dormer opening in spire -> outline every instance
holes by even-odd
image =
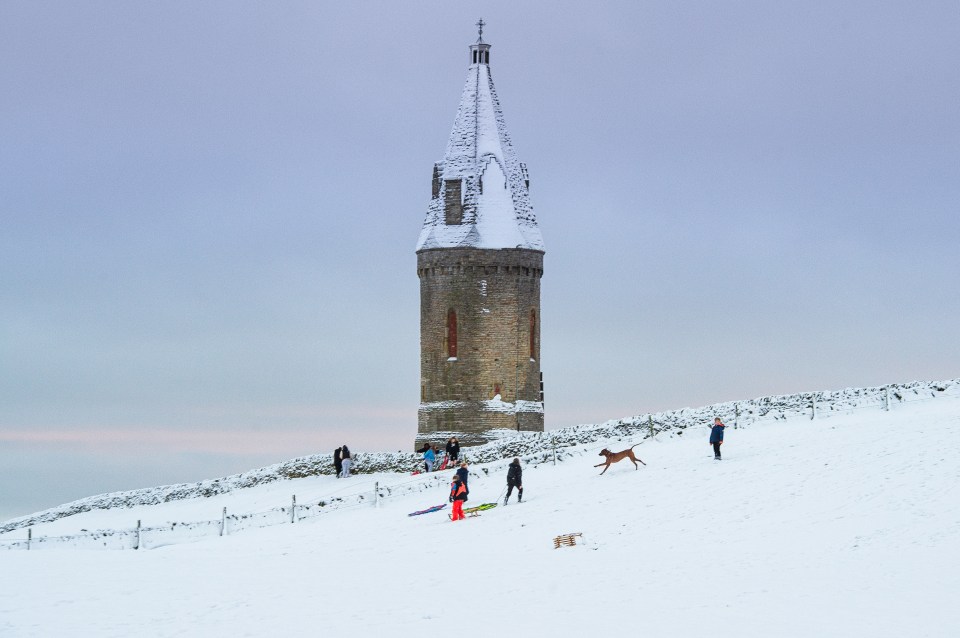
[[[452,179],[443,181],[444,193],[444,205],[445,223],[448,225],[458,225],[463,223],[463,216],[462,183],[461,179]]]

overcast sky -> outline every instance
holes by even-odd
[[[960,65],[960,10],[956,2],[485,2],[480,5],[448,2],[7,2],[0,10],[0,519],[95,493],[214,477],[348,444],[359,451],[411,449],[419,397],[419,290],[414,249],[430,196],[433,163],[442,158],[458,103],[478,18],[486,20],[492,73],[518,156],[530,169],[532,199],[546,245],[542,298],[542,352],[548,429],[656,411],[766,395],[960,376]]]

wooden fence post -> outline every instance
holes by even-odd
[[[735,412],[734,429],[738,429],[739,415],[740,417],[739,404],[737,403],[734,404]]]
[[[136,527],[136,539],[134,549],[139,551],[141,543],[141,520],[138,520]]]
[[[890,393],[889,386],[885,386],[885,396],[884,407],[885,411],[889,411],[890,407]]]
[[[28,550],[32,549],[31,548],[32,536],[32,528],[28,528],[27,549]]]
[[[296,496],[292,494],[291,514],[290,518],[290,522],[293,523],[296,521],[295,514],[296,516]]]
[[[816,395],[814,392],[811,396],[811,420],[814,420],[816,417]]]
[[[223,507],[220,531],[221,538],[226,532],[227,507]]]
[[[375,482],[374,493],[374,508],[379,507],[379,482]]]

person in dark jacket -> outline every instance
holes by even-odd
[[[333,462],[335,468],[336,478],[340,478],[340,475],[342,471],[342,448],[339,447],[334,450],[333,456]]]
[[[347,446],[343,445],[341,448],[341,460],[342,468],[341,477],[346,478],[350,476],[350,468],[352,464],[352,459],[351,454]]]
[[[504,502],[506,506],[514,487],[517,487],[518,496],[517,503],[522,502],[523,489],[522,484],[522,470],[520,466],[519,458],[514,458],[508,467],[507,480],[507,491]]]
[[[455,465],[458,461],[460,448],[458,440],[456,437],[451,437],[446,444],[445,449],[450,464]]]
[[[714,424],[712,427],[709,441],[713,448],[715,456],[715,460],[721,460],[721,456],[720,447],[723,442],[724,432],[725,426],[719,417],[714,419]]]
[[[468,479],[469,474],[468,465],[465,459],[461,464],[459,468],[457,469],[456,474],[459,478],[465,489],[467,494],[469,494]]]
[[[464,518],[463,507],[463,502],[467,501],[467,496],[465,487],[462,483],[458,475],[454,475],[451,486],[449,501],[453,503],[453,511],[451,517],[452,521],[462,520]]]

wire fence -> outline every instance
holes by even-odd
[[[510,457],[522,457],[528,466],[556,463],[590,454],[614,440],[653,439],[662,432],[671,431],[681,434],[689,426],[709,426],[716,415],[738,429],[760,422],[807,416],[812,419],[867,410],[891,410],[894,406],[933,400],[942,389],[929,390],[930,384],[907,385],[833,392],[818,392],[719,404],[702,408],[645,415],[599,425],[574,427],[498,444],[496,448],[497,459],[478,459],[486,465],[476,468],[472,475],[484,478],[504,469]],[[248,530],[295,523],[329,515],[338,511],[378,506],[384,499],[437,489],[447,489],[448,472],[415,474],[408,480],[358,489],[350,482],[331,492],[328,488],[318,488],[301,495],[301,502],[294,494],[288,504],[252,512],[234,513],[223,507],[218,518],[145,527],[138,520],[133,528],[89,531],[59,536],[34,536],[32,527],[26,529],[26,538],[0,537],[0,550],[73,549],[144,550],[235,534]]]
[[[18,538],[8,536],[0,538],[0,550],[74,549],[123,550],[155,549],[161,547],[239,533],[247,530],[295,523],[328,515],[334,512],[367,507],[377,507],[384,498],[440,488],[446,489],[448,476],[436,473],[386,485],[375,482],[372,488],[358,489],[348,485],[332,492],[326,491],[322,498],[313,497],[298,503],[296,495],[291,496],[290,504],[252,512],[232,513],[224,506],[218,519],[184,522],[175,522],[160,526],[142,526],[139,520],[133,528],[100,530],[57,536],[34,536],[32,527],[26,529],[26,537]]]

